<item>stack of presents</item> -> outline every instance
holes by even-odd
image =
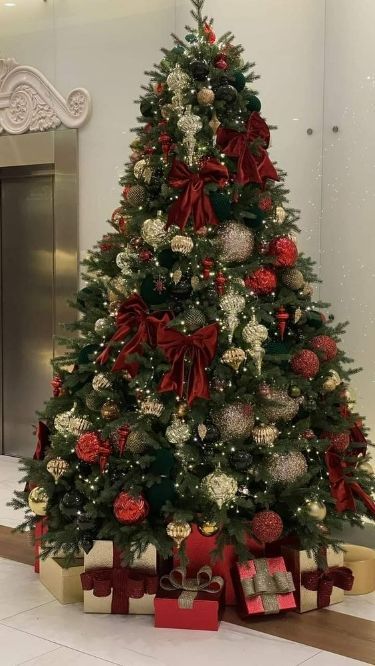
[[[36,535],[36,568],[40,573],[41,581],[59,602],[66,604],[83,601],[84,612],[92,613],[153,615],[156,627],[188,629],[217,630],[224,606],[236,606],[241,618],[295,611],[302,613],[341,602],[345,593],[361,594],[375,590],[375,551],[359,546],[344,545],[344,551],[335,552],[331,547],[321,554],[324,565],[319,568],[314,557],[307,552],[281,543],[268,554],[259,544],[249,543],[249,550],[254,558],[244,562],[237,561],[233,547],[226,545],[220,561],[213,560],[211,554],[216,545],[216,538],[203,536],[194,526],[185,544],[185,550],[189,563],[186,571],[180,564],[177,553],[173,560],[161,561],[154,546],[150,545],[131,566],[123,566],[123,555],[111,541],[97,540],[89,552],[76,560],[71,568],[63,568],[64,559],[57,557],[39,558],[40,538],[43,528],[42,522]]]

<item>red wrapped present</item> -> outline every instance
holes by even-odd
[[[296,605],[293,593],[295,589],[291,573],[286,570],[284,559],[280,557],[250,560],[245,563],[237,563],[234,568],[233,575],[236,587],[240,614],[245,617],[250,615],[269,614],[276,614],[282,611],[295,609]]]
[[[41,545],[41,541],[42,537],[46,534],[48,530],[46,518],[41,518],[36,524],[34,530],[34,570],[36,573],[40,573],[40,561]]]
[[[219,626],[219,612],[221,604],[224,581],[222,577],[212,575],[212,570],[208,565],[199,569],[195,578],[187,578],[185,568],[179,567],[174,569],[167,575],[162,576],[160,580],[160,587],[154,601],[155,615],[155,627],[166,628],[206,630],[217,631]]]
[[[191,533],[184,543],[186,555],[189,561],[187,569],[187,575],[191,577],[194,573],[208,562],[214,574],[223,577],[225,584],[225,601],[226,605],[236,605],[237,601],[232,579],[231,571],[237,559],[234,546],[230,545],[226,545],[219,560],[212,559],[212,552],[216,546],[216,536],[209,537],[203,536],[198,530],[196,525],[193,525]],[[250,553],[255,556],[262,556],[264,553],[264,546],[249,537],[247,541],[247,546]],[[174,558],[174,566],[180,565],[178,552],[176,552]]]

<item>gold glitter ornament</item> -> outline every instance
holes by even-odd
[[[110,421],[119,418],[120,414],[120,410],[117,404],[112,400],[107,400],[101,408],[100,412],[103,419]]]
[[[217,240],[219,251],[219,256],[220,260],[226,263],[240,263],[245,261],[252,255],[254,247],[254,236],[252,230],[240,223],[235,221],[229,221],[218,227]]]
[[[341,383],[341,379],[338,373],[334,370],[330,370],[329,372],[329,376],[325,379],[323,383],[323,387],[324,391],[329,392],[331,392],[335,390]]]
[[[182,272],[180,268],[177,268],[172,274],[172,279],[174,283],[174,284],[178,284],[182,278],[183,273]]]
[[[92,380],[92,386],[95,391],[99,391],[108,389],[110,388],[112,384],[108,376],[103,373],[96,373]]]
[[[57,485],[59,479],[69,470],[69,463],[65,460],[58,456],[57,458],[49,460],[46,466],[47,470],[51,475],[54,479]]]
[[[184,92],[190,84],[190,78],[188,74],[182,70],[180,65],[177,63],[171,71],[168,76],[166,80],[167,84],[169,88],[173,93],[172,100],[172,105],[173,109],[180,113],[184,110]]]
[[[251,435],[254,424],[254,413],[252,405],[243,403],[232,403],[223,406],[217,411],[212,413],[212,420],[219,430],[220,430],[221,438],[225,440],[240,439],[246,438]]]
[[[185,442],[189,440],[191,436],[191,431],[188,425],[184,421],[177,417],[177,415],[172,415],[172,422],[167,428],[165,434],[167,440],[171,443],[177,445],[181,445]]]
[[[199,328],[204,327],[206,323],[206,319],[204,314],[200,310],[194,306],[189,306],[184,313],[184,318],[186,329],[189,331],[194,331]]]
[[[170,243],[172,251],[178,253],[185,255],[190,254],[194,246],[193,240],[187,236],[177,235],[172,238]]]
[[[268,391],[266,396],[263,396],[263,403],[261,410],[264,417],[268,422],[273,423],[280,421],[289,422],[298,414],[299,407],[303,400],[303,398],[298,398],[294,399],[288,395],[287,390],[268,387]]]
[[[92,426],[90,421],[86,417],[76,416],[73,408],[72,410],[57,415],[54,420],[54,426],[57,431],[63,433],[68,433],[77,436],[83,433],[91,430]]]
[[[290,452],[283,454],[276,453],[271,456],[268,466],[268,472],[273,481],[283,483],[293,483],[300,477],[306,474],[308,468],[306,460],[302,453],[298,451],[290,451]]]
[[[255,426],[252,432],[252,436],[257,445],[272,447],[279,434],[279,429],[273,424],[263,425]]]
[[[146,191],[144,187],[140,185],[134,185],[129,188],[126,197],[126,199],[129,204],[134,207],[138,207],[143,205],[146,199]]]
[[[220,298],[219,304],[226,316],[226,326],[229,332],[228,337],[229,342],[232,343],[234,332],[239,323],[238,315],[245,309],[246,302],[245,298],[230,288],[225,295]]]
[[[293,316],[294,322],[295,324],[299,322],[301,320],[303,313],[302,309],[299,307],[298,306],[294,312],[294,318]]]
[[[142,180],[148,184],[150,183],[152,176],[152,170],[150,166],[149,161],[145,159],[141,159],[134,164],[133,171],[134,175],[137,180]]]
[[[296,268],[288,268],[283,270],[281,274],[281,280],[285,286],[293,290],[298,290],[302,288],[304,284],[304,277],[301,271]]]
[[[90,411],[99,411],[104,401],[104,398],[98,392],[94,391],[90,391],[86,396],[85,398],[85,402],[87,407]]]
[[[167,231],[165,227],[165,221],[158,217],[151,219],[147,219],[143,222],[141,231],[141,235],[145,242],[155,248],[156,248],[165,240],[167,235]]]
[[[192,113],[190,104],[186,108],[185,112],[178,121],[177,124],[178,129],[184,134],[183,142],[186,152],[186,161],[189,166],[193,166],[194,162],[194,155],[196,143],[196,135],[202,128],[202,122],[199,116]]]
[[[37,486],[31,490],[28,497],[28,506],[36,515],[41,516],[45,516],[47,511],[48,496],[44,488],[40,486]]]
[[[310,297],[313,293],[313,288],[309,283],[305,283],[300,294],[305,297]]]
[[[169,537],[173,539],[178,549],[179,549],[183,541],[190,535],[191,531],[191,527],[188,522],[180,521],[173,521],[168,523],[166,527],[166,532]]]
[[[127,437],[126,442],[126,450],[131,452],[140,454],[144,452],[147,447],[148,441],[147,435],[139,431],[134,431],[132,430]]]
[[[145,415],[159,417],[163,411],[164,407],[162,403],[158,400],[154,398],[149,397],[140,403],[140,409],[141,413]]]
[[[202,479],[201,486],[203,491],[211,501],[215,502],[221,510],[223,505],[228,503],[235,498],[238,488],[237,482],[233,477],[226,474],[219,469],[218,469]]]
[[[306,503],[306,509],[309,516],[316,521],[320,522],[326,518],[327,510],[323,502],[321,502],[314,500],[308,500]]]
[[[197,528],[200,534],[204,536],[209,537],[216,535],[220,529],[218,523],[217,523],[213,521],[203,521],[197,525]]]
[[[285,209],[281,206],[277,206],[275,212],[275,219],[274,221],[279,224],[281,224],[285,221],[287,213],[286,213]]]
[[[246,358],[246,354],[243,349],[234,347],[225,351],[221,357],[221,361],[225,364],[237,371]]]
[[[266,327],[258,322],[254,314],[251,320],[245,326],[242,332],[242,336],[244,340],[249,346],[248,352],[250,357],[253,359],[258,376],[261,374],[263,358],[265,354],[265,350],[263,349],[262,344],[268,337],[268,331]]]
[[[213,133],[213,145],[217,144],[216,143],[216,136],[219,126],[220,128],[221,123],[218,118],[216,114],[216,113],[215,109],[212,114],[211,119],[208,124],[211,129]]]
[[[215,97],[215,93],[214,92],[211,88],[208,88],[204,87],[206,88],[201,88],[197,93],[197,100],[200,105],[205,106],[211,105],[214,101]]]
[[[129,286],[122,275],[118,275],[110,281],[109,285],[108,294],[108,299],[112,305],[112,303],[116,303],[116,307],[118,307],[119,295],[124,296],[129,296],[131,292]]]
[[[126,251],[117,254],[116,259],[116,265],[120,268],[121,272],[124,276],[132,274],[132,270],[129,261],[134,255],[133,253]]]

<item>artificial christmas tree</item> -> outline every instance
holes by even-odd
[[[248,560],[251,537],[263,545],[291,535],[298,537],[301,548],[318,553],[337,541],[331,534],[346,521],[360,525],[364,515],[375,517],[374,478],[366,462],[366,442],[358,415],[351,412],[346,387],[351,374],[346,355],[336,346],[344,329],[320,313],[325,304],[312,301],[313,262],[296,251],[297,212],[288,207],[283,171],[277,170],[267,152],[270,136],[253,83],[256,77],[229,32],[216,40],[212,24],[202,14],[203,0],[192,0],[195,23],[183,40],[177,38],[154,71],[140,101],[140,116],[124,177],[121,204],[111,217],[112,229],[84,261],[86,286],[79,291],[76,302],[80,317],[65,355],[54,360],[53,396],[42,414],[49,433],[43,459],[25,461],[28,489],[41,498],[37,515],[47,514],[48,530],[44,545],[45,556],[63,548],[68,559],[82,548],[89,553],[95,540],[111,540],[129,562],[152,544],[165,558],[190,535],[191,524],[197,524],[202,535],[215,536],[218,556],[229,542],[243,560]],[[20,529],[32,529],[40,519],[30,510]],[[27,507],[28,491],[16,493],[15,508]]]

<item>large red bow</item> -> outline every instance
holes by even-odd
[[[170,319],[170,315],[166,313],[161,313],[149,314],[146,304],[138,294],[134,294],[121,304],[117,317],[117,329],[106,347],[98,357],[97,362],[103,364],[107,362],[110,355],[111,349],[114,343],[124,340],[130,333],[134,333],[133,337],[123,346],[111,370],[116,371],[126,369],[133,378],[138,373],[139,365],[137,362],[127,362],[127,358],[132,354],[143,352],[143,342],[155,347],[157,328],[162,324],[166,324]]]
[[[168,360],[172,363],[171,369],[164,375],[158,388],[159,392],[175,391],[181,398],[184,392],[185,370],[185,361],[188,360],[190,364],[187,382],[187,399],[189,406],[197,398],[209,399],[210,395],[206,368],[212,361],[216,352],[219,326],[215,323],[202,328],[189,335],[185,335],[172,328],[159,328],[157,344],[163,351]]]
[[[213,209],[210,199],[204,190],[205,183],[215,183],[220,187],[224,187],[229,176],[226,166],[211,158],[206,160],[198,172],[193,172],[189,170],[185,163],[175,159],[170,170],[168,181],[170,185],[174,188],[183,190],[179,197],[171,206],[168,213],[168,217],[167,228],[173,225],[178,225],[180,229],[184,229],[191,215],[193,218],[195,231],[205,226],[218,224],[218,220]]]
[[[318,595],[317,604],[318,608],[322,608],[328,606],[330,603],[330,599],[334,586],[347,591],[351,590],[354,582],[354,577],[351,570],[346,567],[333,567],[324,571],[319,569],[314,571],[303,572],[301,576],[301,584],[307,589],[313,591],[317,591]]]
[[[143,573],[139,573],[135,570],[121,567],[110,568],[101,568],[88,570],[81,574],[81,582],[83,590],[88,591],[93,591],[93,595],[97,597],[105,597],[110,595],[112,590],[111,614],[127,614],[129,611],[129,598],[140,599],[146,594],[155,594],[158,586],[158,577],[155,575],[148,575]]]
[[[351,470],[353,466],[343,460],[339,454],[330,446],[325,454],[326,465],[328,470],[330,487],[332,496],[336,501],[336,510],[340,512],[348,510],[356,511],[355,495],[360,498],[370,512],[375,516],[375,503],[367,494],[359,484],[359,483],[350,479]],[[345,471],[347,476],[345,477]]]
[[[248,183],[256,183],[263,186],[266,179],[279,180],[278,174],[269,157],[266,149],[269,145],[270,137],[269,129],[263,118],[256,112],[253,112],[249,117],[246,123],[245,131],[239,133],[235,130],[223,128],[219,128],[217,134],[217,144],[222,152],[229,157],[233,157],[238,158],[236,180],[239,184],[244,185]],[[261,140],[260,144],[253,153],[248,145],[260,138]]]

